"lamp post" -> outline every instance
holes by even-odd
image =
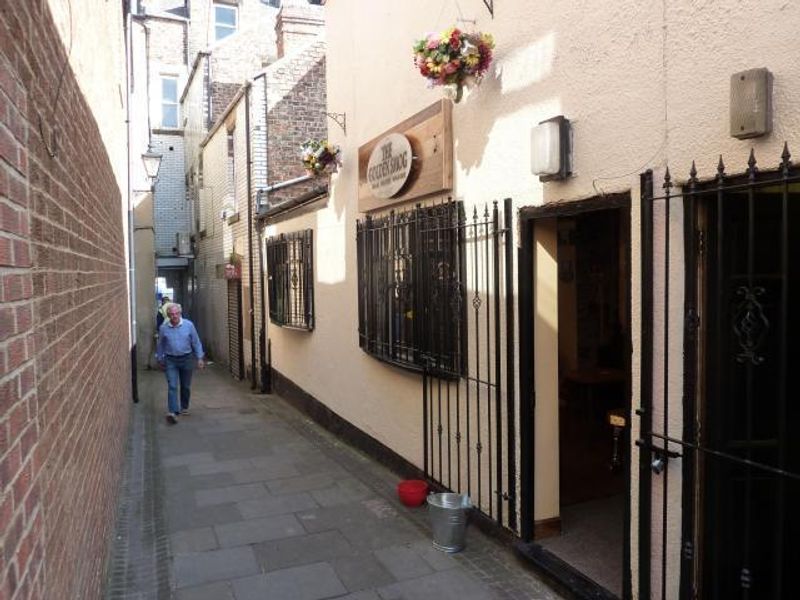
[[[135,262],[135,246],[134,239],[135,231],[134,206],[131,198],[128,217],[129,234],[129,273],[131,317],[131,354],[132,390],[133,402],[138,403],[137,366],[137,320]],[[149,145],[147,152],[142,154],[142,160],[146,176],[150,184],[149,192],[154,193],[155,185],[163,155],[155,153]]]

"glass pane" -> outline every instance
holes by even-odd
[[[218,40],[222,39],[234,33],[235,29],[228,26],[217,26],[215,29],[215,39]]]
[[[162,107],[162,127],[178,127],[178,109],[176,105],[163,104]]]
[[[217,25],[227,25],[235,28],[236,24],[236,9],[229,7],[217,6],[215,9],[215,21]]]
[[[174,78],[162,78],[162,100],[166,101],[177,102],[177,80]]]

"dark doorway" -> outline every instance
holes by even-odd
[[[242,379],[244,376],[243,350],[242,311],[242,289],[241,280],[237,279],[232,279],[228,281],[228,323],[229,345],[229,369],[232,375],[238,379]]]
[[[800,587],[796,572],[800,559],[796,538],[800,531],[800,478],[800,437],[791,434],[800,423],[800,405],[797,401],[798,384],[788,374],[799,365],[795,341],[800,333],[800,319],[794,309],[800,301],[800,238],[790,233],[800,228],[800,184],[739,190],[699,196],[698,223],[704,239],[698,263],[700,268],[699,289],[701,311],[700,394],[695,417],[701,425],[696,444],[724,454],[701,453],[696,461],[695,488],[699,501],[694,535],[699,551],[694,584],[700,597],[716,600],[742,598],[752,600],[800,597]]]
[[[541,545],[588,578],[618,596],[622,596],[625,535],[625,507],[627,495],[627,430],[629,403],[630,320],[629,313],[629,212],[624,209],[606,209],[559,217],[557,221],[558,255],[559,436],[561,536],[541,540]]]

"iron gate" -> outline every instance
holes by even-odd
[[[778,169],[760,173],[752,151],[744,175],[728,176],[721,157],[715,178],[702,182],[693,164],[685,184],[678,189],[666,170],[662,195],[655,197],[653,172],[641,176],[642,304],[641,421],[640,454],[640,598],[759,599],[800,598],[800,551],[795,539],[800,530],[800,437],[793,433],[800,424],[797,382],[788,375],[800,366],[792,339],[800,334],[800,317],[794,307],[800,298],[800,176],[785,145]],[[669,319],[682,318],[683,355],[676,370],[675,348],[681,346]],[[683,298],[673,275],[685,267]],[[683,236],[670,229],[683,216]],[[683,368],[682,388],[672,373]],[[674,257],[683,252],[682,266]]]
[[[456,264],[445,266],[432,259],[420,264],[422,280],[432,287],[431,302],[424,312],[422,332],[427,339],[423,345],[430,353],[423,370],[423,398],[424,468],[426,475],[448,489],[469,495],[477,509],[501,525],[516,531],[516,469],[514,388],[513,249],[511,199],[505,199],[502,215],[495,201],[492,207],[474,208],[469,218],[462,211],[451,223],[421,222],[423,237],[436,247],[445,239],[457,239]],[[442,353],[451,354],[454,350],[462,356],[449,362],[452,368],[442,368],[448,362],[435,357]],[[444,305],[459,306],[459,310],[443,310]],[[445,323],[441,316],[448,313],[453,322]],[[460,331],[460,344],[450,339]]]
[[[242,287],[240,279],[229,279],[227,292],[229,351],[229,369],[232,375],[239,379],[244,378],[243,350],[242,311],[241,307],[242,301]]]

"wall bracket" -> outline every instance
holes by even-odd
[[[346,113],[340,113],[326,112],[327,116],[334,120],[335,123],[341,127],[346,136]]]
[[[494,17],[494,8],[493,3],[494,5],[494,0],[483,0],[492,18]]]

